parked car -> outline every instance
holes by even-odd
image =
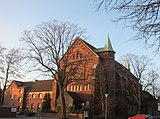
[[[128,117],[128,119],[153,119],[153,117],[149,114],[137,114],[131,117]]]
[[[160,115],[155,115],[157,116],[153,116],[154,119],[160,119]]]

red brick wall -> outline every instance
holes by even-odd
[[[17,106],[17,111],[22,111],[23,106],[24,92],[24,88],[18,88],[15,82],[13,81],[9,87],[5,92],[4,105],[11,106]],[[19,106],[19,110],[18,108]]]
[[[16,117],[16,112],[11,112],[11,108],[13,107],[3,107],[2,105],[0,112],[0,117]]]
[[[91,99],[91,94],[95,91],[93,91],[94,89],[95,77],[93,73],[93,67],[99,63],[99,56],[94,52],[82,41],[78,39],[72,44],[72,48],[67,52],[71,52],[71,54],[69,54],[69,61],[72,62],[82,62],[78,67],[78,72],[81,72],[80,75],[77,80],[75,78],[75,82],[72,83],[67,86],[67,91],[79,92],[79,93],[83,92],[85,94],[90,94],[89,102]]]
[[[30,92],[29,94],[29,98],[27,99],[25,91],[24,93],[24,88],[22,87],[17,87],[16,83],[13,81],[10,85],[5,92],[5,94],[4,105],[9,106],[15,106],[17,107],[17,111],[20,112],[25,109],[26,109],[27,103],[28,105],[28,109],[31,110],[31,105],[34,104],[34,108],[33,111],[37,111],[38,109],[38,104],[40,104],[40,109],[42,109],[42,102],[46,93],[49,93],[47,92]],[[52,95],[52,91],[48,92],[50,93],[51,99],[53,99]],[[51,104],[51,109],[53,110],[55,106]],[[37,96],[40,94],[42,94],[42,97],[40,98]],[[35,94],[35,98],[32,98],[32,94]],[[21,98],[21,102],[20,103],[19,98]],[[13,96],[13,97],[10,96],[14,95]]]
[[[42,104],[45,94],[47,93],[49,92],[47,92],[30,92],[26,94],[30,94],[29,95],[28,99],[26,96],[25,101],[26,99],[25,104],[25,108],[27,104],[28,106],[28,110],[38,111],[38,104],[40,104],[40,109],[42,109]],[[49,91],[50,95],[52,101],[52,92],[50,92]],[[40,93],[42,96],[41,98],[37,96],[39,96]],[[51,110],[52,109],[55,107],[51,106]],[[35,95],[35,98],[33,98],[33,95]],[[34,107],[31,106],[34,105]]]

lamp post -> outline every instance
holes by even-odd
[[[108,106],[107,107],[108,99],[107,101],[108,94],[105,94],[106,100],[106,106],[105,115],[105,119],[108,119],[108,108],[107,110]]]

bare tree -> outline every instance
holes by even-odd
[[[138,80],[130,80],[130,84],[133,92],[132,91],[133,95],[133,96],[136,101],[138,108],[138,113],[142,112],[141,111],[141,98],[142,84],[144,81],[144,80],[146,77],[148,67],[151,63],[151,58],[150,60],[147,56],[141,55],[143,56],[139,56],[132,54],[128,54],[125,56],[123,56],[122,60],[123,59],[123,62],[124,60],[123,58],[126,57],[125,58],[129,59],[128,60],[129,65],[130,63],[130,69],[133,74],[134,74],[137,79]]]
[[[108,12],[109,12],[113,10],[119,13],[119,17],[118,17],[113,21],[124,21],[125,25],[132,27],[133,29],[137,31],[137,33],[135,37],[132,39],[139,40],[143,40],[146,45],[151,47],[155,47],[156,51],[159,51],[160,47],[160,18],[159,14],[160,10],[160,1],[158,0],[93,0],[97,5],[97,7],[98,9],[103,8]]]
[[[7,87],[7,85],[12,79],[19,78],[22,76],[21,73],[22,75],[21,71],[22,67],[21,69],[21,63],[23,58],[19,50],[20,49],[12,49],[8,51],[4,48],[3,47],[1,51],[0,64],[0,78],[3,86],[2,93],[1,101],[1,105],[3,105],[4,99],[4,93]]]
[[[158,95],[159,89],[157,85],[156,86],[157,83],[155,82],[157,82],[159,78],[158,69],[153,70],[152,68],[152,70],[148,72],[147,77],[146,81],[147,79],[147,81],[145,85],[144,86],[144,90],[146,91],[148,91],[155,97],[159,96]]]
[[[28,60],[28,61],[32,63],[32,70],[41,72],[41,74],[49,76],[53,78],[58,83],[59,91],[59,96],[61,100],[62,118],[65,119],[66,117],[66,109],[64,93],[68,84],[72,82],[75,76],[77,76],[78,66],[79,62],[75,63],[69,61],[69,57],[70,58],[75,56],[71,55],[73,53],[73,49],[69,48],[74,39],[78,36],[82,36],[85,32],[85,30],[83,29],[78,28],[78,26],[74,24],[72,24],[68,22],[61,23],[55,20],[54,21],[48,22],[43,23],[39,25],[34,29],[30,31],[25,31],[23,34],[22,40],[26,45],[26,56],[25,56]]]

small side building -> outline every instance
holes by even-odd
[[[17,112],[21,112],[25,110],[26,109],[31,110],[35,112],[42,108],[42,104],[44,97],[46,93],[49,93],[51,97],[51,101],[52,99],[52,94],[53,80],[38,80],[27,82],[15,81],[15,80],[11,82],[11,83],[5,92],[4,105],[7,106],[16,106],[17,108]],[[53,109],[53,105],[51,105],[51,109]]]

